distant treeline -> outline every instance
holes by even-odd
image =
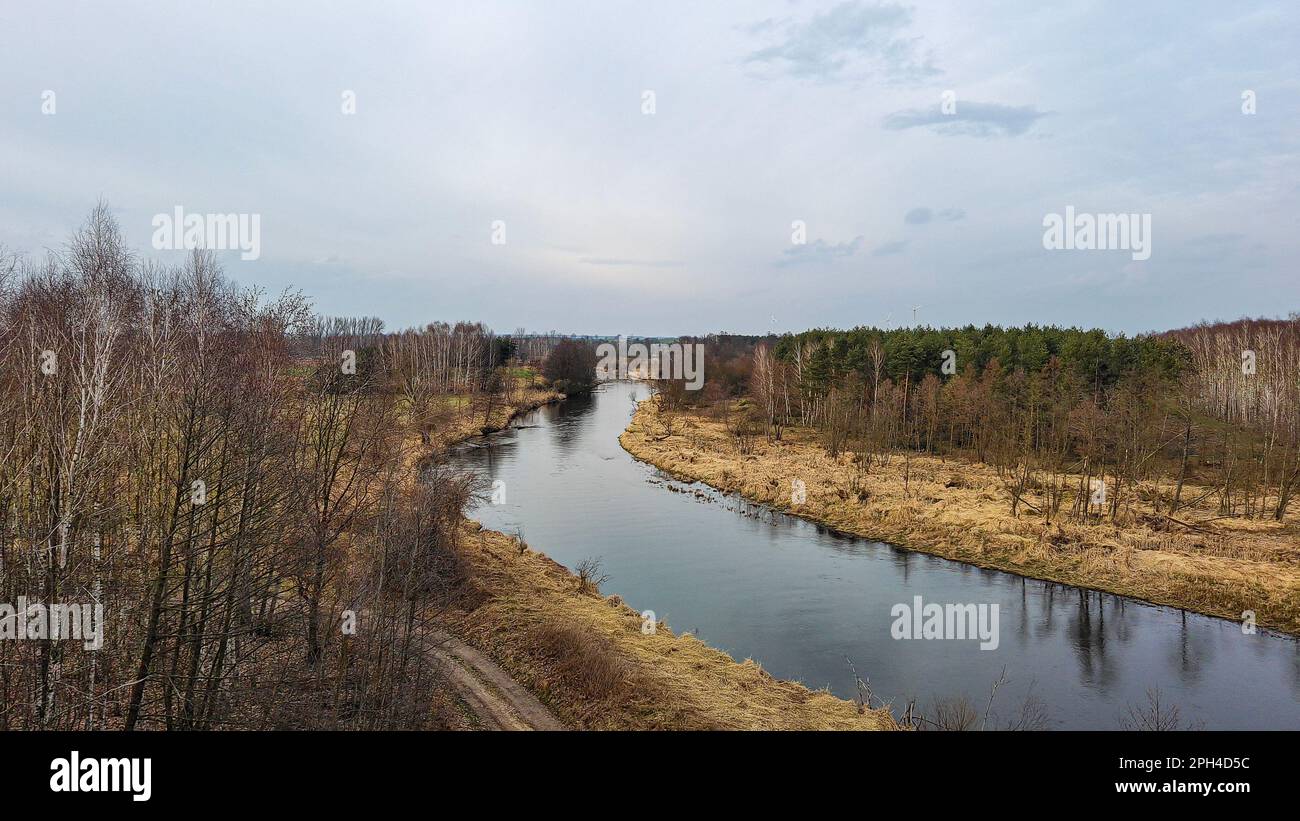
[[[945,351],[953,351],[956,368],[982,370],[995,360],[1007,371],[1039,372],[1055,357],[1063,367],[1095,388],[1107,388],[1123,377],[1145,372],[1163,377],[1176,377],[1191,364],[1190,352],[1175,340],[1149,336],[1109,336],[1103,331],[1030,325],[1020,328],[969,325],[959,329],[910,328],[884,331],[873,328],[856,328],[849,331],[813,330],[782,338],[774,350],[777,357],[788,361],[798,347],[811,343],[815,350],[810,366],[814,379],[834,379],[852,369],[864,374],[874,369],[873,345],[880,344],[884,355],[884,375],[896,381],[908,378],[919,382],[926,374],[942,375]]]
[[[1145,373],[1175,379],[1192,367],[1192,352],[1174,335],[1109,336],[1104,330],[1031,325],[1008,328],[992,325],[934,329],[929,327],[886,330],[862,326],[851,330],[815,329],[793,334],[759,336],[722,334],[698,338],[708,346],[710,366],[717,366],[716,379],[722,381],[730,393],[739,394],[747,387],[733,370],[736,358],[749,356],[760,342],[768,346],[778,360],[791,363],[804,351],[810,351],[807,366],[810,380],[823,387],[851,372],[919,383],[926,374],[944,375],[943,366],[950,359],[959,372],[972,367],[980,373],[995,359],[1004,371],[1040,372],[1054,357],[1060,366],[1096,389],[1110,387],[1123,376]]]
[[[850,451],[863,470],[894,452],[963,456],[994,464],[1007,479],[1011,509],[1016,511],[1028,485],[1046,485],[1049,517],[1066,501],[1073,517],[1103,512],[1116,520],[1126,512],[1137,482],[1166,478],[1174,490],[1161,504],[1171,517],[1187,502],[1182,489],[1189,480],[1211,485],[1221,514],[1283,518],[1300,480],[1300,314],[1285,320],[1243,320],[1133,337],[1090,330],[1038,326],[822,330],[775,336],[712,335],[698,340],[706,344],[706,390],[692,394],[669,382],[658,386],[669,408],[690,403],[730,409],[738,398],[740,414],[724,411],[743,450],[759,434],[778,441],[787,425],[802,425],[818,430],[831,454]]]

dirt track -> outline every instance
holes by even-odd
[[[538,699],[518,684],[502,669],[483,654],[446,633],[438,633],[429,640],[426,649],[441,665],[447,678],[463,701],[479,720],[483,730],[562,730],[566,729]]]

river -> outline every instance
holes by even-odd
[[[609,578],[601,589],[740,659],[752,658],[773,674],[852,699],[856,689],[850,661],[875,694],[900,708],[913,697],[924,712],[937,699],[967,698],[983,715],[994,682],[1006,675],[992,703],[988,726],[1001,727],[1015,721],[1028,697],[1039,703],[1053,729],[1111,729],[1158,688],[1161,703],[1207,729],[1300,729],[1300,644],[1293,637],[1262,631],[1246,636],[1239,624],[1125,598],[979,568],[839,533],[698,484],[682,483],[629,456],[616,441],[648,388],[641,383],[607,383],[590,397],[575,398],[522,415],[507,431],[471,441],[457,450],[454,460],[505,484],[496,504],[484,503],[470,514],[488,527],[510,533],[521,531],[530,545],[572,569],[582,558],[597,557]],[[893,607],[912,604],[917,595],[925,602],[998,605],[998,647],[982,650],[980,640],[895,639]]]

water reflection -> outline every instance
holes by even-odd
[[[636,609],[653,609],[677,630],[697,630],[699,637],[741,659],[754,658],[773,674],[853,697],[855,687],[846,657],[871,681],[874,692],[900,703],[963,695],[981,705],[1004,668],[1008,677],[993,711],[1010,715],[1031,691],[1046,703],[1056,727],[1109,729],[1130,705],[1144,705],[1148,689],[1160,688],[1162,701],[1213,728],[1300,728],[1300,649],[1295,639],[1264,633],[1244,637],[1236,624],[1105,594],[974,567],[850,536],[695,484],[681,483],[629,457],[616,442],[643,385],[609,384],[595,395],[539,410],[521,419],[523,427],[491,437],[492,446],[463,448],[456,460],[507,482],[509,504],[475,510],[485,525],[507,531],[523,527],[531,544],[567,566],[597,555],[611,578],[604,592],[617,593]],[[1001,638],[997,650],[981,651],[975,642],[892,639],[890,608],[919,594],[928,602],[998,604]]]

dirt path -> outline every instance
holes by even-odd
[[[562,730],[566,729],[538,699],[517,683],[495,663],[474,648],[445,633],[437,633],[425,644],[429,655],[439,661],[448,679],[464,702],[487,730]]]

